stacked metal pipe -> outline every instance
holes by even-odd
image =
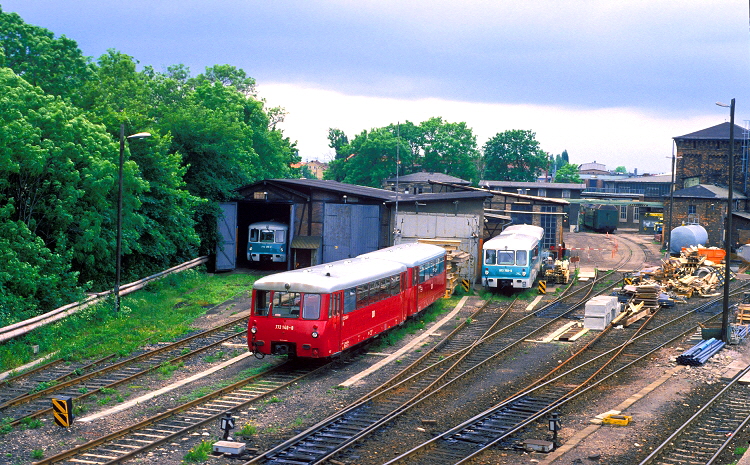
[[[725,342],[712,338],[711,339],[702,341],[702,342],[689,349],[677,357],[677,363],[683,365],[698,366],[702,365],[712,356],[721,350],[725,346]]]

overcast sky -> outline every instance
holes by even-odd
[[[494,134],[510,129],[532,129],[544,150],[556,155],[566,148],[573,163],[600,162],[612,169],[620,165],[643,172],[668,172],[673,138],[729,120],[729,111],[714,104],[736,98],[736,123],[745,127],[744,118],[750,118],[750,42],[748,2],[733,0],[600,0],[596,1],[510,0],[411,1],[407,0],[126,0],[0,0],[2,11],[17,13],[27,22],[75,40],[85,55],[96,58],[112,47],[162,71],[172,64],[186,64],[195,75],[214,64],[230,64],[242,69],[257,80],[259,96],[273,106],[283,106],[289,113],[281,128],[297,144],[303,158],[324,160],[333,156],[327,140],[328,127],[342,128],[351,138],[363,130],[407,120],[417,123],[437,115],[451,122],[465,121],[474,131],[480,148]]]

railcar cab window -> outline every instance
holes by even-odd
[[[526,266],[527,264],[527,256],[528,252],[525,250],[518,250],[520,251],[516,251],[516,265],[521,266]]]
[[[271,291],[265,291],[260,290],[256,291],[255,304],[255,316],[268,316],[269,313],[271,300],[270,299]]]
[[[274,242],[275,234],[275,232],[266,230],[267,231],[261,231],[260,234],[260,242],[270,243]]]
[[[497,251],[489,249],[485,251],[485,263],[488,265],[495,265],[496,263],[496,252]]]
[[[539,247],[537,244],[532,251],[532,261],[536,261],[539,255]]]
[[[498,251],[498,255],[497,262],[498,265],[513,265],[515,261],[514,260],[515,251],[509,250],[502,250]]]
[[[259,240],[259,230],[254,228],[250,230],[250,242],[258,242]]]
[[[279,243],[284,242],[285,242],[285,231],[283,230],[276,230],[275,233],[275,242]]]
[[[301,298],[301,294],[293,292],[275,291],[273,295],[272,306],[272,313],[274,317],[295,318],[299,317]]]
[[[310,320],[316,320],[320,318],[321,301],[321,296],[318,294],[305,294],[303,298],[302,313],[302,318]]]

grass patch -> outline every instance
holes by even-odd
[[[188,451],[183,458],[184,461],[188,463],[197,463],[207,461],[210,453],[212,452],[213,440],[204,440],[199,444]]]
[[[238,435],[245,438],[250,437],[256,434],[257,432],[257,427],[255,424],[249,423],[245,423],[242,427],[238,432]]]
[[[34,449],[30,454],[32,459],[34,459],[38,460],[44,458],[44,451],[40,449]]]
[[[184,366],[184,362],[181,360],[175,363],[172,363],[168,361],[161,364],[156,370],[158,374],[161,379],[167,379],[171,377],[173,373]]]
[[[43,422],[38,418],[23,417],[21,421],[21,425],[23,429],[37,429],[42,427],[43,426]]]
[[[209,274],[201,270],[190,270],[173,274],[149,284],[142,290],[122,298],[122,310],[114,315],[112,300],[84,309],[56,323],[39,328],[26,335],[4,343],[0,348],[0,371],[5,371],[29,362],[34,358],[59,349],[60,356],[68,360],[100,358],[113,352],[125,356],[148,342],[174,340],[190,331],[190,324],[213,306],[250,289],[257,276],[242,274]],[[35,356],[31,349],[32,345],[38,345],[41,352]]]
[[[217,353],[204,357],[204,361],[207,363],[214,363],[224,358],[226,354],[222,351],[217,352]]]

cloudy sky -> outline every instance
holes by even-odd
[[[673,138],[729,120],[729,111],[714,104],[736,98],[736,121],[741,127],[750,115],[750,41],[748,1],[729,0],[532,0],[431,0],[127,0],[0,0],[2,11],[17,13],[27,22],[75,40],[85,55],[98,57],[111,47],[161,71],[174,64],[186,64],[195,75],[214,64],[230,64],[243,69],[257,80],[259,95],[271,105],[284,107],[289,114],[281,127],[296,142],[303,158],[325,160],[333,155],[327,144],[328,127],[342,128],[351,138],[363,130],[407,120],[417,123],[437,115],[450,122],[465,121],[474,131],[480,146],[497,133],[510,129],[532,129],[544,150],[554,154],[567,150],[573,163],[597,162],[653,173],[669,171]]]

